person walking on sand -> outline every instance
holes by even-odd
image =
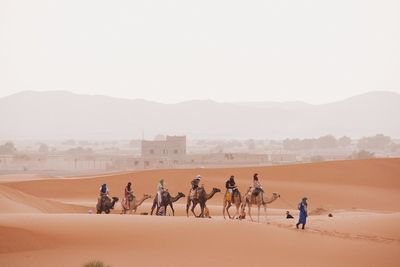
[[[298,208],[300,212],[299,216],[299,220],[297,224],[296,223],[296,228],[299,229],[299,225],[302,224],[302,229],[306,228],[305,227],[306,221],[307,215],[308,217],[307,210],[307,205],[308,207],[307,199],[308,201],[307,197],[303,197],[302,201],[299,203]]]

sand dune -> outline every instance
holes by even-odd
[[[74,178],[36,180],[4,183],[4,185],[41,198],[66,200],[72,200],[95,203],[99,186],[103,183],[107,183],[110,188],[111,195],[122,197],[124,187],[128,181],[132,181],[134,190],[139,197],[145,193],[154,195],[159,178],[164,178],[171,193],[175,194],[180,191],[188,194],[190,181],[195,175],[200,173],[203,177],[202,181],[209,192],[214,186],[224,190],[224,182],[231,174],[235,175],[239,188],[243,193],[250,186],[253,173],[258,172],[267,194],[278,191],[282,196],[282,201],[277,201],[270,206],[277,208],[295,208],[299,199],[306,195],[310,200],[311,209],[322,208],[326,210],[343,209],[362,209],[396,211],[400,211],[400,196],[397,192],[400,188],[400,159],[375,159],[371,160],[326,162],[322,163],[266,167],[233,168],[209,169],[186,169],[158,170],[124,173],[109,175]],[[218,205],[222,204],[222,194],[218,194],[210,200],[210,204]],[[178,203],[184,203],[183,199]]]
[[[400,159],[375,159],[358,161],[345,161],[270,167],[205,169],[154,170],[83,177],[61,178],[38,177],[4,181],[0,185],[0,266],[79,266],[92,259],[100,259],[114,266],[262,266],[266,265],[289,266],[400,266],[400,230]],[[112,194],[122,198],[124,185],[129,181],[133,182],[135,192],[139,196],[145,193],[154,194],[158,178],[164,178],[171,193],[187,192],[189,182],[199,172],[208,191],[214,186],[223,189],[225,179],[233,173],[242,192],[249,186],[253,172],[258,172],[268,195],[277,190],[283,197],[268,206],[268,216],[261,215],[261,223],[253,223],[247,220],[241,221],[223,220],[221,206],[223,193],[219,193],[208,203],[213,219],[185,218],[185,198],[175,204],[176,217],[86,214],[88,210],[94,208],[100,183],[108,183]],[[296,204],[303,195],[308,195],[311,211],[307,227],[305,231],[294,229],[295,220],[286,220],[283,215],[288,209],[297,217]],[[139,208],[138,213],[148,211],[152,200],[148,200]],[[121,206],[117,205],[114,213],[118,213]],[[330,219],[326,213],[334,213]]]
[[[0,185],[0,213],[69,213],[86,212],[87,208],[82,206],[67,204],[59,202],[36,197],[8,187]]]
[[[22,231],[26,229],[35,236],[34,241],[24,236],[25,246],[33,246],[29,251],[16,251],[13,245],[3,247],[3,251],[13,251],[13,253],[1,253],[0,264],[4,266],[27,266],[34,258],[34,266],[79,266],[84,262],[93,259],[101,259],[115,266],[262,266],[271,264],[282,266],[397,266],[400,259],[398,255],[399,244],[394,242],[386,243],[316,234],[307,230],[303,232],[269,225],[235,221],[191,219],[180,217],[151,217],[147,216],[91,215],[26,215],[1,216],[1,225],[16,227]],[[36,242],[42,242],[39,246]]]

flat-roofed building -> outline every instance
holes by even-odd
[[[144,158],[162,158],[175,159],[179,159],[186,156],[186,136],[167,136],[165,140],[155,140],[153,141],[143,140],[141,144],[141,156]]]

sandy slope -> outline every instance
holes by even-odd
[[[78,213],[86,212],[88,208],[81,206],[62,203],[33,196],[11,188],[1,185],[0,186],[0,213],[61,213]]]
[[[7,181],[0,184],[0,266],[79,266],[84,262],[94,258],[103,260],[113,266],[247,266],[264,266],[270,264],[284,266],[400,266],[400,159],[375,159],[377,160],[331,162],[287,166],[226,169],[160,170],[61,179],[57,178],[36,177],[32,180]],[[105,182],[109,184],[113,195],[122,196],[123,188],[128,181],[133,181],[134,189],[137,194],[154,193],[157,181],[161,177],[166,179],[170,192],[174,194],[180,190],[187,194],[189,181],[198,173],[202,174],[207,189],[218,187],[223,189],[224,181],[230,174],[234,174],[242,192],[249,186],[253,172],[258,172],[262,182],[268,193],[278,191],[283,197],[270,205],[267,220],[263,214],[260,224],[243,221],[222,220],[221,215],[222,193],[218,194],[208,203],[213,219],[199,219],[183,216],[172,217],[105,215],[84,214],[95,205],[99,185]],[[297,230],[293,227],[294,221],[284,219],[283,214],[288,208],[296,216],[295,205],[304,194],[308,196],[312,212],[306,231]],[[185,199],[175,204],[177,215],[184,215]],[[148,211],[151,201],[147,201],[138,212]],[[328,218],[326,212],[333,212],[333,218]]]
[[[234,173],[241,192],[246,191],[251,182],[253,172],[258,172],[267,193],[278,192],[282,195],[282,201],[278,201],[272,204],[271,207],[282,208],[295,208],[299,200],[305,195],[309,197],[311,209],[322,208],[327,210],[338,209],[366,209],[396,211],[400,211],[400,159],[374,159],[372,160],[327,162],[312,164],[304,164],[284,166],[218,169],[195,169],[157,170],[86,177],[59,179],[51,179],[4,183],[4,185],[41,198],[56,199],[90,203],[95,203],[98,189],[100,184],[105,183],[109,184],[111,195],[122,197],[124,187],[128,181],[132,181],[135,193],[140,196],[145,193],[154,195],[159,178],[164,178],[171,193],[175,194],[179,191],[188,193],[190,180],[199,172],[203,177],[203,182],[208,190],[217,187],[223,189],[225,180]],[[218,194],[210,200],[210,204],[220,205],[223,194]],[[185,203],[183,199],[178,203]]]
[[[313,229],[304,231],[288,229],[271,225],[234,221],[195,219],[180,217],[121,216],[117,215],[102,216],[98,215],[46,215],[33,214],[29,215],[1,215],[1,224],[5,227],[13,227],[19,229],[16,236],[24,247],[6,244],[1,246],[0,266],[27,266],[30,262],[34,266],[79,266],[84,262],[94,258],[103,260],[115,266],[188,266],[264,266],[270,264],[284,266],[398,266],[400,258],[398,254],[400,246],[399,241],[381,242],[355,238],[316,233]],[[399,214],[397,220],[393,223],[399,223]],[[24,231],[28,231],[29,235],[24,235]]]

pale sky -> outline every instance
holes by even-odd
[[[106,95],[127,98],[140,98],[167,103],[171,103],[194,99],[212,99],[218,101],[302,101],[315,104],[330,102],[374,90],[386,90],[400,92],[400,1],[372,1],[364,0],[322,1],[283,0],[259,1],[188,1],[140,1],[70,0],[64,1],[0,0],[0,97],[24,90],[67,90],[78,93]]]

